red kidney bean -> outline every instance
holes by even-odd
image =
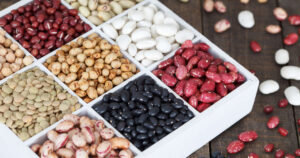
[[[255,41],[251,41],[250,43],[250,47],[251,49],[254,53],[258,53],[261,52],[262,49],[259,43]]]
[[[298,119],[297,122],[298,126],[300,126],[300,119]]]
[[[196,107],[197,111],[202,112],[205,110],[209,107],[210,107],[211,104],[206,103],[203,103],[199,104],[197,108]]]
[[[281,127],[279,128],[278,129],[279,134],[283,136],[287,136],[288,134],[288,130],[287,130],[284,128]]]
[[[297,155],[299,158],[300,154],[300,148],[296,150],[295,151],[294,153],[296,157]]]
[[[286,154],[284,158],[296,158],[294,155],[290,154]]]
[[[194,95],[189,98],[189,103],[192,107],[197,108],[198,104],[198,100],[197,96]]]
[[[176,71],[176,75],[177,79],[182,80],[186,78],[188,73],[188,71],[186,67],[182,65],[178,66],[180,67],[177,67]]]
[[[274,147],[274,144],[270,144],[272,143],[265,145],[264,148],[265,152],[269,153],[273,151]]]
[[[219,100],[220,99],[222,98],[217,94],[213,92],[204,92],[200,94],[198,98],[198,100],[204,103],[213,103]]]
[[[278,158],[283,158],[285,154],[284,150],[280,149],[278,149],[277,151],[276,149],[275,157]]]
[[[267,125],[269,129],[273,129],[277,127],[280,121],[278,117],[276,116],[272,116],[267,123]]]
[[[195,68],[191,70],[190,69],[190,74],[192,77],[199,78],[205,75],[205,71],[203,69],[199,68]]]
[[[289,18],[288,19],[291,25],[298,26],[300,25],[300,15],[292,15],[294,16],[289,16]]]
[[[273,112],[274,108],[270,105],[266,105],[268,106],[265,106],[263,110],[266,115],[267,113],[267,115]]]
[[[208,79],[212,80],[217,83],[220,83],[221,81],[221,79],[220,75],[214,72],[206,71],[206,74],[205,74]]]
[[[278,102],[278,106],[281,108],[285,108],[284,107],[288,106],[288,100],[286,99],[282,99]]]
[[[158,66],[159,69],[164,69],[169,66],[173,64],[174,62],[175,61],[171,58],[168,59],[160,63]]]
[[[174,64],[177,68],[178,67],[181,65],[185,65],[185,63],[186,63],[184,58],[178,55],[177,54],[174,58]]]
[[[188,48],[190,49],[187,49],[182,53],[182,57],[187,60],[188,60],[195,55],[196,55],[196,51],[194,49]]]
[[[171,87],[175,86],[176,82],[177,84],[177,79],[174,77],[166,73],[164,74],[163,74],[161,78],[163,82],[167,85]]]
[[[214,91],[216,86],[215,82],[211,80],[206,80],[202,85],[200,89],[200,92]]]
[[[245,145],[244,144],[242,141],[237,140],[232,142],[228,145],[227,150],[227,152],[231,154],[234,154],[239,152],[243,150]]]
[[[198,66],[200,68],[204,69],[208,68],[211,63],[208,59],[201,59],[198,63],[197,67]]]
[[[212,64],[208,67],[207,71],[210,72],[217,73],[218,69],[216,65],[212,65]]]
[[[226,67],[222,65],[218,65],[218,73],[223,74],[223,73],[227,73],[227,71]]]
[[[184,42],[181,46],[181,48],[185,49],[189,48],[193,48],[194,45],[193,44],[191,40],[188,40]]]
[[[198,51],[202,51],[207,52],[210,48],[210,46],[204,43],[199,43],[194,45],[194,49],[196,49]]]
[[[284,44],[290,46],[288,45],[292,45],[295,44],[298,40],[299,37],[298,36],[296,33],[292,33],[288,35],[284,38]]]
[[[236,82],[235,81],[235,79],[233,75],[229,73],[222,73],[224,74],[220,74],[221,79],[223,83],[228,84]]]
[[[165,73],[167,73],[173,76],[176,72],[176,67],[174,66],[169,66],[165,71]]]
[[[184,94],[186,97],[190,97],[196,93],[197,91],[197,84],[196,83],[189,80],[185,83],[184,90]]]
[[[216,90],[219,95],[223,97],[227,95],[228,93],[228,91],[225,84],[223,83],[217,83],[216,88]]]
[[[183,81],[179,81],[174,90],[179,96],[183,96],[184,94],[184,88],[187,81],[185,80],[181,80]]]
[[[183,53],[184,49],[183,48],[179,48],[175,53],[175,55],[181,55]]]
[[[259,158],[259,156],[255,153],[250,153],[248,156],[248,158]]]
[[[258,137],[257,133],[254,131],[248,131],[240,133],[238,137],[240,141],[247,142],[251,142],[257,139]]]

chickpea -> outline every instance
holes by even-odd
[[[80,97],[85,97],[86,96],[86,92],[81,90],[77,89],[75,93]]]
[[[89,78],[95,80],[93,79],[97,79],[99,75],[98,74],[96,71],[89,71]]]
[[[92,101],[92,99],[88,97],[86,97],[82,100],[84,100],[84,102],[88,103]]]
[[[101,57],[101,53],[95,53],[91,56],[96,59],[102,58]]]
[[[4,67],[4,64],[3,67],[1,71],[2,75],[6,77],[12,74],[13,73],[11,69],[8,67]]]
[[[4,48],[0,48],[0,56],[5,56],[7,54],[7,50]]]
[[[108,76],[109,74],[109,70],[107,69],[103,69],[102,72],[103,77],[104,76]]]
[[[113,88],[113,83],[110,81],[106,81],[104,87],[105,90],[108,91]]]
[[[85,60],[85,64],[88,66],[93,66],[95,61],[94,60],[93,58],[88,58]]]
[[[4,46],[7,48],[9,48],[12,43],[12,41],[11,40],[7,38],[4,43]]]
[[[74,81],[72,82],[68,85],[71,90],[74,91],[78,89],[79,87],[78,81]]]
[[[121,75],[122,73],[123,72],[119,69],[113,69],[115,70],[117,75]]]
[[[10,64],[8,63],[3,63],[3,68],[9,68],[10,66]]]
[[[70,83],[75,80],[76,80],[77,76],[76,73],[71,73],[67,75],[65,81],[65,83],[69,84]]]
[[[69,52],[70,55],[73,56],[77,56],[77,55],[82,53],[84,51],[80,48],[73,47]]]
[[[94,48],[96,51],[97,52],[101,52],[101,49],[99,45],[98,45]]]
[[[8,55],[7,53],[5,57],[7,62],[12,63],[14,62],[16,57],[15,57],[14,53],[8,53]]]
[[[104,58],[102,59],[106,58],[107,55],[111,53],[109,50],[105,50],[101,52],[101,58]]]
[[[70,65],[71,65],[76,62],[76,60],[74,56],[67,56],[66,58],[66,62]]]
[[[86,49],[93,48],[94,47],[93,42],[89,40],[85,40],[83,43],[83,47],[88,48]]]
[[[89,86],[92,87],[96,87],[98,84],[97,80],[89,80],[91,81],[87,81],[89,82]]]
[[[131,72],[136,73],[137,71],[137,69],[135,65],[134,64],[130,64],[131,68]]]
[[[15,52],[16,57],[20,57],[20,58],[24,57],[24,51],[20,49],[16,49]]]
[[[85,49],[83,53],[88,56],[91,56],[96,52],[95,49],[86,49],[86,51]]]
[[[46,63],[50,64],[51,63],[55,62],[57,60],[57,56],[54,55],[54,56],[49,57],[46,61]]]
[[[99,95],[101,95],[105,93],[105,91],[103,87],[98,86],[97,89],[98,96]]]
[[[109,41],[102,39],[100,42],[100,48],[103,50],[108,50],[112,48],[112,45],[107,42]]]
[[[11,63],[13,64],[10,64],[10,67],[13,72],[18,72],[16,71],[20,70],[21,67],[19,67],[21,66],[15,63]]]
[[[63,82],[65,82],[66,75],[64,73],[60,73],[59,75],[58,73],[58,78]]]
[[[31,56],[26,56],[23,60],[23,64],[26,66],[32,64],[33,62],[33,57]],[[16,62],[18,58],[19,59],[18,57],[16,60]]]
[[[1,28],[0,29],[0,35],[5,36],[6,34],[5,30]]]
[[[120,84],[124,81],[122,77],[115,77],[112,81],[115,86],[116,84],[116,86]]]
[[[11,48],[14,52],[15,51],[20,47],[15,43],[12,43],[10,46],[10,50]]]
[[[129,64],[122,64],[121,67],[121,71],[126,72],[130,71],[131,69],[131,65]]]
[[[113,68],[111,66],[106,64],[105,66],[104,64],[104,69],[112,70],[111,69]]]
[[[89,35],[88,38],[88,39],[92,40],[96,38],[99,38],[99,35],[97,33],[93,33]]]
[[[76,42],[78,42],[76,43],[80,46],[82,46],[84,39],[83,37],[79,37]]]
[[[68,74],[70,71],[69,65],[65,62],[64,61],[61,65],[61,69],[63,73]]]
[[[69,45],[63,45],[61,48],[62,51],[64,52],[68,52],[71,48],[71,46]]]
[[[132,72],[123,72],[121,75],[122,78],[126,80],[127,79],[133,76]]]
[[[98,96],[97,90],[93,87],[89,87],[87,91],[87,93],[88,97],[92,99],[96,99]]]
[[[114,79],[116,76],[116,71],[114,70],[110,70],[110,73],[108,77],[110,80]]]
[[[89,78],[89,73],[87,72],[83,72],[81,76],[81,80],[82,79],[88,80]]]
[[[6,63],[6,61],[5,57],[1,56],[0,57],[0,63]]]
[[[0,71],[2,68],[2,63],[0,63]],[[1,73],[0,72],[0,74],[1,74]]]
[[[51,70],[53,74],[58,75],[61,71],[62,66],[60,62],[54,62],[51,67]]]
[[[119,60],[115,60],[111,62],[111,64],[112,68],[117,69],[121,67],[121,62]]]
[[[84,62],[86,58],[86,55],[84,54],[78,54],[77,56],[77,60],[80,62]]]
[[[79,88],[84,91],[85,91],[89,88],[89,84],[87,80],[81,79],[78,81]]]
[[[94,66],[95,71],[96,70],[100,70],[103,69],[104,65],[103,63],[97,62],[96,62]]]
[[[66,56],[58,56],[58,61],[61,62],[65,62],[66,60]]]
[[[122,64],[130,64],[130,61],[126,58],[122,58],[121,61]]]
[[[80,46],[78,45],[77,42],[72,41],[69,45],[73,48],[76,48]]]
[[[70,72],[74,72],[74,73],[78,72],[79,68],[80,70],[80,65],[77,63],[73,64],[70,66]]]
[[[104,84],[106,82],[106,78],[103,76],[99,76],[98,78],[98,82],[102,84]]]
[[[4,35],[0,35],[0,44],[4,44],[5,40],[5,39]]]

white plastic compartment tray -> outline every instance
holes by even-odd
[[[165,137],[142,152],[131,144],[130,148],[138,158],[164,158],[168,157],[173,158],[181,158],[186,157],[201,147],[224,131],[245,116],[251,112],[257,91],[259,82],[257,78],[227,54],[215,45],[195,29],[157,0],[146,0],[118,15],[106,22],[109,23],[118,18],[126,15],[131,10],[143,5],[151,3],[155,5],[162,11],[169,16],[175,19],[182,27],[193,31],[196,36],[195,42],[202,42],[206,43],[211,47],[209,51],[214,56],[233,63],[241,74],[245,76],[246,82],[222,99],[203,112],[199,113],[185,101],[183,100],[188,107],[195,115],[195,117]],[[180,98],[177,94],[168,87],[159,79],[150,72],[158,66],[159,62],[157,62],[147,68],[144,67],[127,53],[122,51],[123,55],[140,68],[140,72],[93,101],[87,104],[45,67],[41,64],[49,57],[55,55],[56,50],[40,59],[36,60],[33,64],[26,67],[16,73],[20,73],[34,67],[38,67],[49,75],[53,76],[56,82],[64,88],[71,94],[77,97],[82,106],[82,108],[73,114],[86,115],[95,118],[104,120],[107,126],[114,129],[117,136],[123,136],[91,108],[94,104],[102,99],[105,94],[114,92],[121,88],[129,82],[143,75],[149,75],[161,86],[167,89],[177,97]],[[4,126],[0,124],[0,152],[1,158],[11,158],[16,157],[29,158],[38,157],[28,148],[35,143],[40,143],[45,140],[47,131],[55,128],[59,121],[24,142],[23,142],[11,131]],[[97,27],[93,25],[85,18],[80,15],[81,18],[92,27],[92,30],[81,36],[86,37],[90,34],[95,32],[107,39],[110,43],[115,44],[115,42],[107,37],[104,33],[100,31],[101,25]],[[23,0],[0,12],[0,17],[4,16],[12,10],[31,2],[33,0]],[[7,81],[12,75],[0,81],[0,85]],[[174,55],[174,51],[162,59],[164,60]],[[72,7],[62,0],[62,3],[68,8]],[[22,48],[28,56],[30,53]],[[11,35],[6,36],[12,39]]]

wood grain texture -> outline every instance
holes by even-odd
[[[263,151],[263,147],[268,143],[274,143],[276,148],[284,149],[288,153],[293,153],[295,149],[299,147],[300,138],[297,131],[296,119],[300,119],[300,108],[289,106],[283,109],[277,108],[277,102],[284,97],[283,92],[286,87],[293,85],[300,87],[300,81],[289,81],[285,80],[280,77],[280,66],[276,65],[274,58],[274,53],[280,48],[284,47],[289,50],[291,60],[289,64],[300,66],[299,52],[300,48],[300,42],[293,46],[285,47],[283,41],[284,36],[295,31],[299,28],[289,25],[288,20],[280,23],[275,19],[272,12],[275,7],[280,6],[286,9],[289,14],[300,14],[299,8],[300,4],[300,0],[270,0],[265,4],[260,4],[253,0],[247,5],[242,4],[237,0],[222,0],[226,5],[228,10],[224,15],[216,12],[210,13],[203,12],[202,5],[203,0],[190,0],[190,2],[185,4],[181,3],[177,0],[160,0],[167,6],[199,31],[201,32],[213,42],[247,68],[256,71],[256,74],[261,81],[268,79],[273,79],[279,82],[281,89],[274,94],[266,95],[258,94],[252,113],[234,125],[228,130],[194,153],[189,156],[189,158],[197,158],[202,157],[209,158],[211,152],[220,151],[227,156],[226,148],[229,143],[237,138],[238,133],[248,130],[255,130],[259,135],[259,139],[252,143],[248,143],[243,151],[236,155],[230,155],[231,158],[246,158],[250,152],[254,152],[265,158],[269,158],[274,157],[274,152],[268,155]],[[254,28],[250,30],[243,29],[238,23],[237,18],[238,13],[246,9],[253,12],[256,20],[256,24]],[[279,116],[281,120],[280,125],[290,131],[287,137],[283,137],[278,134],[277,130],[271,130],[267,129],[266,124],[268,118],[273,115]],[[222,18],[226,18],[230,21],[232,25],[231,29],[224,33],[220,34],[215,33],[213,28],[215,23]],[[283,28],[283,33],[276,35],[271,35],[265,32],[265,27],[270,24],[280,24]],[[250,51],[249,44],[251,40],[256,40],[262,45],[263,49],[262,53],[256,54]],[[263,107],[268,104],[273,105],[275,109],[274,113],[267,117],[263,112]],[[5,8],[18,1],[16,0],[0,0],[0,10]]]

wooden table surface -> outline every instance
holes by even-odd
[[[268,79],[273,79],[279,82],[281,89],[274,94],[266,95],[258,94],[253,110],[249,115],[234,125],[225,132],[197,151],[189,157],[194,158],[202,157],[209,158],[211,153],[216,151],[220,151],[225,155],[235,158],[246,158],[250,152],[254,152],[263,158],[269,158],[274,157],[275,152],[268,154],[264,152],[264,146],[269,143],[274,143],[276,149],[280,148],[286,151],[286,153],[292,153],[299,147],[300,139],[296,120],[300,118],[300,107],[289,106],[281,109],[277,107],[277,102],[284,97],[283,91],[287,86],[294,85],[300,88],[300,82],[284,80],[280,76],[280,67],[274,62],[274,53],[281,48],[286,48],[290,53],[290,65],[295,65],[300,66],[300,42],[293,46],[283,46],[283,40],[284,36],[292,32],[296,32],[298,28],[289,25],[288,21],[278,22],[273,15],[273,9],[280,6],[286,9],[289,14],[300,14],[300,0],[270,0],[265,4],[259,4],[256,0],[252,0],[248,5],[240,4],[239,0],[221,0],[227,5],[227,13],[221,14],[216,12],[210,13],[206,13],[202,8],[202,4],[203,0],[190,0],[190,2],[185,4],[181,3],[176,0],[160,0],[185,20],[206,36],[209,39],[221,48],[248,69],[254,70],[260,81]],[[227,155],[226,150],[227,144],[236,139],[238,134],[247,130],[254,130],[258,133],[259,137],[256,141],[245,145],[245,149],[241,152],[235,155]],[[238,23],[237,18],[238,13],[246,9],[254,13],[256,23],[255,27],[250,30],[243,29]],[[286,137],[280,136],[276,130],[271,130],[267,129],[266,124],[268,118],[273,115],[279,116],[281,126],[287,129],[289,133]],[[230,30],[221,34],[214,33],[214,23],[223,18],[227,18],[230,21],[232,26]],[[265,32],[265,27],[270,24],[277,24],[282,26],[283,32],[277,35],[271,35]],[[252,53],[249,48],[249,41],[256,40],[262,45],[263,51],[259,54]],[[268,104],[273,105],[275,108],[273,113],[269,117],[263,113],[263,107]],[[16,0],[0,0],[0,10],[18,1]]]

